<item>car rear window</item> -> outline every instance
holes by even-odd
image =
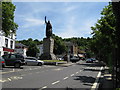
[[[21,55],[16,55],[16,58],[25,58]]]
[[[9,58],[9,55],[3,55],[2,57],[5,59]]]
[[[14,55],[10,55],[10,58],[16,58],[16,56]]]

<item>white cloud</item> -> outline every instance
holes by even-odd
[[[78,8],[77,6],[70,6],[68,7],[67,7],[65,11],[68,12],[72,11]]]
[[[64,38],[77,37],[86,37],[90,36],[91,29],[90,27],[94,25],[95,22],[96,24],[97,19],[99,16],[99,12],[97,13],[98,8],[97,6],[95,12],[94,9],[92,9],[96,7],[91,8],[93,7],[91,6],[96,6],[99,4],[91,3],[56,3],[44,3],[40,2],[42,3],[21,3],[20,6],[17,2],[17,7],[15,15],[16,22],[18,23],[20,28],[19,28],[21,33],[24,33],[25,31],[25,36],[30,36],[33,37],[39,36],[40,38],[43,38],[45,34],[45,27],[44,18],[45,14],[47,16],[47,20],[50,20],[52,24],[53,28],[53,33],[54,33],[59,36]],[[33,30],[35,34],[33,34],[29,35],[29,33],[33,32]],[[94,12],[90,12],[90,10],[93,10]],[[40,33],[40,36],[38,35],[36,34]],[[28,34],[26,35],[26,31]],[[95,14],[92,13],[96,12],[95,13]],[[19,37],[19,32],[18,35]],[[87,6],[89,7],[86,7]],[[23,7],[25,8],[22,8]],[[91,9],[88,9],[89,8]],[[17,11],[18,10],[20,11]]]
[[[39,26],[44,25],[44,20],[42,20],[34,18],[26,18],[25,21],[24,25],[21,27],[25,28],[29,28],[35,26]]]
[[[61,31],[63,32],[57,32],[56,34],[64,38],[77,37],[86,37],[91,36],[91,31],[92,33],[91,28],[91,26],[95,26],[94,25],[97,21],[97,19],[92,18],[88,19],[83,22],[82,23],[82,24],[75,26],[76,24],[75,20],[77,19],[75,17],[71,17],[70,21],[67,26],[64,30]]]

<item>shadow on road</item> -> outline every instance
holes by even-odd
[[[5,67],[3,68],[15,69],[23,69],[23,67],[17,68],[13,67],[15,66],[11,67],[7,66],[9,67]]]
[[[87,83],[94,83],[96,79],[90,76],[75,76],[75,79],[73,80],[80,80],[80,82]]]
[[[99,67],[104,66],[98,63],[86,63],[82,64],[78,63],[75,65],[81,65],[89,67]]]
[[[99,72],[101,70],[99,69],[85,69],[82,71],[93,71],[91,72],[95,71],[93,72]]]

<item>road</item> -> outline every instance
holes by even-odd
[[[50,65],[38,66],[23,66],[23,69],[17,69],[10,67],[12,68],[4,68],[0,74],[2,75],[2,80],[0,80],[1,83],[2,81],[2,86],[3,90],[5,90],[5,88],[12,88],[11,90],[13,90],[13,88],[16,90],[16,88],[25,88],[21,90],[29,89],[28,88],[32,90],[37,90],[35,89],[41,90],[47,88],[63,88],[65,90],[70,89],[72,88],[76,90],[81,88],[85,88],[89,90],[89,89],[94,88],[96,88],[96,82],[98,78],[100,75],[100,71],[102,68],[99,64],[95,63],[85,63],[85,61],[80,61],[80,62],[73,64],[69,66],[54,66]]]

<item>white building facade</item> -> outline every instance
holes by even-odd
[[[3,34],[2,30],[0,30],[0,56],[1,56],[5,54],[14,53],[15,46],[15,42],[16,34],[15,33],[11,33],[8,37],[5,37],[4,32]]]
[[[37,55],[38,57],[42,55],[43,53],[43,44],[39,44],[41,45],[37,45],[38,50],[39,48],[39,53]]]
[[[16,43],[15,46],[15,53],[22,54],[23,56],[27,56],[26,53],[28,49],[27,46],[21,43]]]

